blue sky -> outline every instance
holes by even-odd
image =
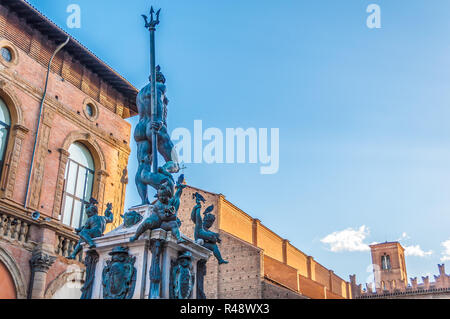
[[[189,184],[224,195],[232,202],[345,279],[354,272],[361,283],[371,275],[366,269],[371,263],[367,243],[400,240],[410,251],[407,261],[408,277],[437,273],[437,265],[445,256],[443,243],[450,239],[450,22],[448,15],[450,4],[447,0],[424,1],[300,0],[269,1],[263,0],[229,1],[135,0],[126,2],[117,0],[31,0],[34,5],[139,88],[147,83],[149,64],[148,37],[140,14],[148,12],[150,4],[163,8],[157,36],[157,61],[162,67],[168,81],[169,111],[169,129],[184,127],[192,129],[194,120],[201,119],[204,127],[231,128],[280,128],[280,169],[276,175],[259,175],[259,165],[189,164],[185,172]],[[66,7],[74,2],[82,8],[82,28],[68,30]],[[366,7],[373,3],[381,6],[382,29],[368,29]],[[126,206],[132,206],[139,200],[132,181],[128,187]],[[130,177],[135,175],[135,156],[133,152],[130,162]]]

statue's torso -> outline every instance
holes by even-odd
[[[141,121],[147,121],[151,120],[153,115],[151,105],[152,96],[151,93],[151,83],[149,83],[138,93],[137,98],[137,106]],[[157,108],[163,111],[161,114],[157,114],[158,118],[156,120],[164,123],[164,125],[167,125],[166,121],[167,119],[167,106],[164,102],[166,97],[166,88],[165,84],[158,82],[156,86],[157,100]]]

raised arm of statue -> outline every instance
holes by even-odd
[[[182,184],[184,180],[184,175],[181,175],[178,180],[177,182],[176,189],[177,189],[175,194],[173,198],[172,199],[172,205],[174,206],[175,212],[177,212],[179,208],[180,204],[180,199],[184,188],[186,188],[186,185]]]

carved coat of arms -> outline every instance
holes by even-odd
[[[193,270],[192,263],[192,254],[189,252],[185,252],[180,255],[176,261],[172,263],[170,286],[170,299],[191,299],[194,285],[195,277]]]
[[[112,255],[111,260],[108,260],[106,265],[103,270],[102,276],[103,294],[103,299],[131,299],[134,293],[135,288],[137,271],[134,265],[136,258],[129,255],[128,248],[120,246],[113,249],[113,251],[108,255]]]

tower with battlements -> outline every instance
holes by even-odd
[[[375,280],[376,291],[397,290],[404,290],[408,284],[405,260],[404,249],[399,242],[385,242],[385,243],[370,245],[371,251],[373,268]]]

